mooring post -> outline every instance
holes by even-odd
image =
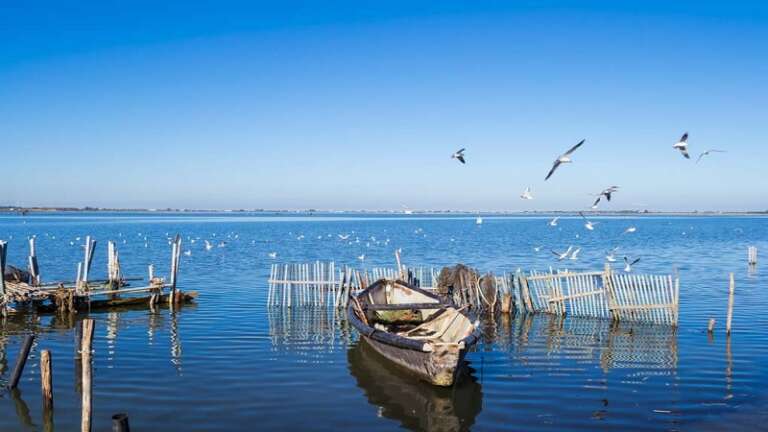
[[[398,277],[400,280],[404,280],[405,276],[402,268],[400,250],[399,252],[399,249],[395,251],[395,253],[396,263],[398,268],[397,271]]]
[[[4,277],[6,264],[7,252],[7,241],[0,241],[0,296],[5,296],[6,291]],[[4,299],[0,299],[1,303]]]
[[[173,243],[172,248],[171,273],[171,291],[169,295],[169,303],[172,304],[176,301],[176,295],[177,277],[181,247],[181,238],[179,234],[177,234]]]
[[[30,251],[28,261],[29,272],[31,276],[30,285],[36,286],[40,284],[39,268],[37,259],[36,254],[36,237],[32,235],[29,239],[29,245]]]
[[[128,419],[128,415],[125,413],[117,413],[112,416],[112,432],[130,432],[130,429]]]
[[[52,369],[50,350],[42,350],[40,360],[41,385],[43,405],[43,409],[47,410],[53,407]]]
[[[733,312],[734,296],[735,286],[734,273],[730,273],[729,278],[729,290],[728,305],[726,327],[726,334],[730,336],[731,330],[732,318]]]
[[[710,318],[708,322],[707,330],[709,334],[713,333],[715,325],[716,320],[714,318]]]
[[[22,343],[18,358],[17,357],[16,363],[9,381],[8,389],[12,390],[16,388],[20,379],[34,340],[34,335],[30,334],[26,335]]]
[[[81,378],[82,396],[82,409],[81,432],[91,432],[92,400],[91,396],[92,390],[92,379],[91,360],[92,340],[94,329],[94,321],[91,319],[84,319],[82,330],[81,355],[82,379]]]
[[[749,246],[748,249],[748,264],[751,265],[756,265],[757,263],[757,248],[754,246]]]

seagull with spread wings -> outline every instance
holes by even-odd
[[[555,160],[551,169],[545,178],[545,181],[549,179],[560,165],[564,163],[571,163],[572,161],[570,155],[581,146],[582,146],[585,141],[584,139],[578,143],[563,154],[561,155]]]
[[[573,249],[573,246],[569,246],[567,250],[565,252],[561,253],[557,252],[553,250],[551,252],[558,257],[558,260],[561,261],[569,257]]]
[[[592,231],[595,229],[595,225],[599,222],[593,222],[587,219],[582,212],[579,212],[579,215],[584,219],[585,223],[584,227],[591,231]]]
[[[451,155],[451,159],[456,159],[462,163],[463,164],[467,163],[466,162],[464,156],[465,148],[462,148]]]
[[[607,201],[611,201],[612,194],[616,192],[619,188],[618,186],[609,186],[611,187],[605,189],[598,194],[597,193],[597,198],[591,208],[596,209],[602,198],[603,197],[605,197]]]
[[[636,264],[640,261],[640,258],[634,259],[636,260],[630,261],[625,255],[624,260],[625,264],[624,271],[627,272],[631,272],[632,270],[632,266]]]
[[[532,194],[531,187],[527,187],[524,192],[520,195],[520,198],[526,200],[531,200],[534,198]]]
[[[701,161],[704,156],[707,156],[711,154],[712,153],[724,153],[727,151],[715,149],[710,149],[700,154],[696,162],[697,164]]]
[[[687,141],[688,137],[688,132],[685,132],[677,143],[675,143],[672,147],[680,151],[683,156],[688,159],[690,159],[690,155],[688,154],[687,147],[688,145]]]

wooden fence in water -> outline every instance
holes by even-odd
[[[532,313],[543,312],[559,315],[588,316],[618,320],[650,322],[664,324],[677,325],[679,309],[679,277],[669,275],[644,275],[615,272],[607,265],[604,271],[577,273],[562,271],[545,273],[531,272],[528,276],[519,271],[514,279],[514,302],[518,310]]]

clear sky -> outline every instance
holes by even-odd
[[[731,1],[523,1],[519,2],[455,1],[244,2],[104,1],[94,2],[0,2],[0,153],[2,157],[0,204],[132,207],[243,208],[396,209],[404,205],[414,209],[516,210],[589,208],[592,193],[614,184],[622,187],[607,209],[713,210],[768,209],[768,32],[768,3]],[[728,150],[697,163],[684,159],[671,146],[687,130],[692,157],[709,148]],[[574,154],[575,163],[561,168],[548,182],[542,181],[555,157],[584,137],[587,143]],[[467,147],[467,165],[461,166],[449,156],[459,147]],[[524,202],[518,195],[530,185],[536,199]]]

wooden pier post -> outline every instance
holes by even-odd
[[[397,274],[400,280],[405,280],[406,277],[403,271],[402,265],[401,262],[401,257],[399,249],[395,251],[395,253],[396,263],[398,268],[397,270]]]
[[[92,407],[92,376],[91,361],[92,339],[94,331],[94,322],[91,318],[83,320],[81,350],[82,380],[82,407],[81,432],[91,432]]]
[[[128,419],[128,415],[125,413],[120,413],[112,415],[112,432],[130,432],[130,429]]]
[[[748,249],[748,264],[751,265],[756,265],[757,263],[757,248],[754,246],[749,246]]]
[[[29,272],[31,276],[30,284],[34,286],[40,285],[40,279],[38,261],[36,255],[36,237],[32,235],[29,239],[30,254],[29,252],[28,262]]]
[[[6,264],[7,254],[7,241],[0,241],[0,296],[4,297],[6,290],[4,278]]]
[[[169,296],[169,304],[173,305],[176,301],[176,295],[177,277],[179,262],[181,251],[181,238],[179,234],[177,234],[173,243],[172,248],[171,275],[171,290]]]
[[[43,407],[44,410],[48,410],[53,407],[53,401],[52,368],[50,350],[42,350],[40,360],[41,384]]]
[[[734,296],[735,286],[734,273],[730,273],[729,278],[729,290],[728,305],[726,325],[726,334],[730,336],[731,330],[732,318],[733,312]]]
[[[26,335],[22,343],[21,348],[9,381],[8,389],[12,390],[16,388],[21,377],[30,351],[34,340],[34,335]]]
[[[709,334],[713,333],[715,325],[716,320],[714,318],[710,318],[708,322],[707,331]]]

